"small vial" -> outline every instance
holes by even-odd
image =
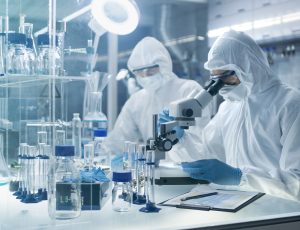
[[[125,172],[127,171],[123,172],[113,172],[113,176],[112,179],[113,183],[112,196],[112,206],[114,211],[122,212],[126,212],[130,210],[132,201],[132,194],[131,183],[132,177],[131,172]]]

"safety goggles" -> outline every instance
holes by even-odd
[[[210,79],[215,80],[219,79],[224,80],[229,77],[235,75],[235,71],[228,70],[223,73],[219,75],[210,75]]]
[[[237,78],[238,80],[238,78],[235,73],[236,72],[232,70],[228,70],[224,72],[224,73],[216,75],[210,75],[210,79],[215,80],[221,79],[226,85],[236,85],[233,83],[231,83],[233,79],[233,78]]]
[[[159,65],[157,64],[153,64],[155,65],[141,67],[136,69],[132,70],[132,72],[135,76],[142,77],[150,77],[154,75],[159,72]]]

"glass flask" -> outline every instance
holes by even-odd
[[[87,109],[87,113],[85,117],[84,118],[83,122],[84,138],[87,139],[92,140],[93,136],[94,130],[99,129],[106,129],[107,127],[107,119],[106,115],[102,112],[102,92],[89,92],[88,94]]]
[[[122,212],[126,212],[130,210],[132,201],[132,197],[131,180],[132,179],[131,172],[125,172],[127,171],[123,172],[113,172],[113,176],[112,179],[113,183],[112,196],[112,207],[114,211]]]
[[[8,43],[9,43],[7,56],[6,63],[7,72],[11,74],[28,74],[29,72],[28,61],[28,57],[26,49],[26,38],[25,34],[17,33],[9,33],[8,36]]]
[[[81,195],[80,178],[80,174],[74,165],[74,160],[75,150],[74,146],[70,145],[55,145],[55,153],[56,159],[54,163],[52,164],[48,174],[48,211],[50,218],[55,219],[68,219],[75,218],[80,216],[81,210]]]
[[[1,133],[0,136],[0,186],[8,183],[10,179],[9,168],[8,170],[7,164],[4,157],[3,139],[3,135]]]
[[[36,48],[34,41],[33,32],[33,24],[31,23],[25,23],[23,24],[24,32],[25,34],[27,39],[29,39],[33,41],[32,44],[32,49],[35,56],[37,55]]]
[[[39,55],[38,53],[36,64],[36,73],[42,75],[49,75],[50,65],[50,60],[51,54],[49,42],[49,34],[40,34],[37,39],[38,47]],[[61,61],[60,63],[60,58],[57,46],[58,46],[58,38],[56,35],[56,47],[53,54],[54,55],[55,63],[55,74],[58,75],[61,68],[60,67]]]

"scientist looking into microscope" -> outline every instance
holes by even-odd
[[[152,118],[153,114],[157,114],[170,104],[170,102],[187,96],[193,89],[201,90],[202,88],[198,83],[192,80],[180,79],[172,72],[172,60],[167,50],[162,43],[152,37],[144,37],[134,48],[127,64],[129,69],[135,76],[137,82],[144,88],[131,95],[123,107],[118,117],[113,129],[109,134],[105,142],[105,146],[115,154],[122,153],[123,149],[124,141],[131,141],[143,143],[145,144],[148,138],[152,137]],[[171,160],[175,162],[190,161],[200,159],[188,152],[182,150],[180,155],[172,151],[168,153]],[[199,135],[201,132],[200,128],[207,124],[210,118],[209,112],[205,111],[202,119],[198,119],[198,127],[193,130],[191,135]],[[183,130],[177,129],[177,137],[180,138],[184,134]]]
[[[204,180],[221,185],[229,185],[244,190],[254,190],[289,199],[300,200],[300,146],[299,142],[300,130],[300,95],[299,91],[284,84],[272,73],[267,60],[263,52],[253,39],[241,32],[231,31],[225,33],[216,40],[209,52],[207,61],[204,66],[210,71],[212,78],[223,78],[225,85],[219,92],[225,100],[220,106],[218,112],[203,130],[200,142],[188,136],[188,131],[186,131],[186,138],[180,140],[181,145],[192,146],[193,153],[197,148],[197,153],[203,159],[195,161],[182,163],[182,168],[193,178]]]

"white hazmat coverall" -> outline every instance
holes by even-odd
[[[137,82],[144,88],[133,94],[124,105],[120,113],[113,129],[109,134],[105,144],[114,154],[121,153],[123,150],[124,141],[130,141],[146,143],[147,139],[153,136],[152,133],[152,114],[159,114],[164,108],[168,108],[170,102],[186,97],[193,89],[202,90],[202,87],[196,82],[192,80],[179,79],[172,71],[172,63],[171,58],[166,48],[157,39],[150,37],[145,37],[134,48],[128,62],[128,67],[131,71],[138,68],[146,66],[150,66],[155,64],[159,64],[159,74],[154,76],[148,77],[149,81],[144,83],[137,75]],[[199,158],[186,151],[176,152],[171,150],[168,154],[173,161],[177,162],[194,160]],[[195,135],[200,138],[198,134],[202,124],[207,124],[210,118],[209,119],[208,111],[203,118],[197,121],[198,127],[194,127],[194,130],[191,135]]]
[[[184,144],[198,149],[198,154],[205,158],[216,158],[225,162],[230,165],[241,169],[243,173],[239,189],[254,190],[286,198],[300,200],[300,94],[298,90],[289,87],[281,82],[271,71],[265,55],[258,45],[248,36],[241,32],[229,31],[217,39],[208,54],[208,60],[205,64],[205,68],[209,70],[234,70],[241,82],[237,87],[228,86],[229,90],[225,88],[219,92],[225,99],[216,115],[203,130],[203,138],[200,142],[190,139]]]

